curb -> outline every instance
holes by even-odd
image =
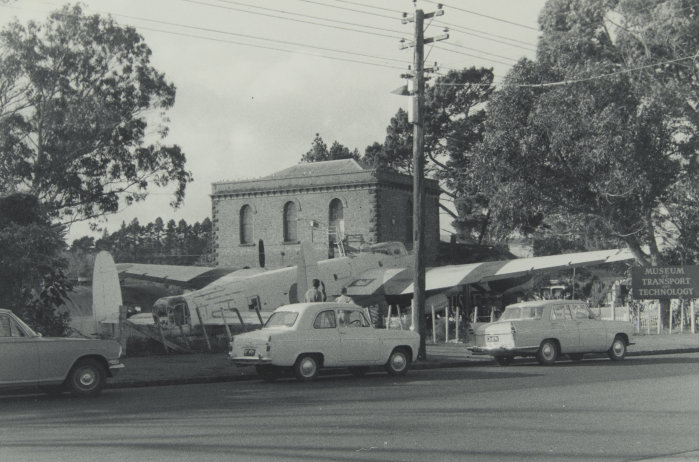
[[[149,387],[200,384],[260,380],[260,378],[254,373],[244,374],[178,378],[168,379],[138,380],[119,382],[108,382],[104,389],[144,388]],[[426,370],[471,367],[491,362],[491,360],[485,358],[476,360],[472,359],[436,362],[418,362],[413,365],[411,369],[416,370]],[[628,352],[626,356],[650,356],[674,354],[696,353],[699,352],[699,347],[697,348],[687,348],[656,350],[650,351]]]

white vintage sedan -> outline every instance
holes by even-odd
[[[95,396],[102,390],[107,377],[111,377],[124,366],[120,361],[121,347],[116,341],[78,338],[58,338],[44,337],[34,331],[10,310],[0,309],[0,389],[12,389],[37,388],[50,393],[68,391],[77,396]]]
[[[625,357],[627,346],[631,344],[633,328],[630,322],[601,320],[592,313],[584,302],[572,300],[544,300],[519,303],[507,306],[503,314],[497,322],[480,326],[475,330],[475,345],[468,348],[475,354],[484,354],[493,356],[500,365],[508,365],[515,356],[534,356],[543,365],[553,365],[561,355],[566,355],[573,360],[581,360],[586,353],[607,353],[612,360],[621,360]]]
[[[279,307],[272,314],[262,329],[235,336],[229,348],[230,359],[237,366],[255,366],[259,375],[266,381],[273,381],[287,371],[291,371],[300,382],[314,379],[321,368],[348,368],[353,375],[361,376],[372,366],[383,366],[390,375],[404,375],[412,362],[417,359],[420,338],[417,333],[405,330],[375,329],[368,320],[363,309],[352,304],[328,303],[298,303]]]

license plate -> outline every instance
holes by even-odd
[[[487,336],[486,339],[487,342],[497,342],[499,341],[499,337],[498,336],[494,336],[490,335],[492,336]]]
[[[255,354],[255,349],[245,349],[244,352],[244,356],[254,356]]]

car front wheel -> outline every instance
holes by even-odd
[[[404,375],[407,371],[409,366],[410,360],[405,350],[401,348],[396,348],[391,354],[385,366],[386,370],[389,375],[395,376]]]
[[[294,366],[294,373],[298,381],[308,381],[312,380],[317,376],[319,368],[319,363],[317,357],[312,355],[301,355],[297,360]]]
[[[548,366],[555,364],[558,357],[558,347],[557,343],[553,340],[548,339],[543,341],[537,353],[537,358],[540,364]]]
[[[104,367],[97,361],[89,358],[80,360],[75,364],[68,376],[66,383],[67,388],[74,396],[83,397],[90,397],[98,395],[104,386],[106,373],[105,375]]]
[[[626,354],[626,342],[621,336],[616,336],[608,352],[610,359],[615,361],[619,361],[623,360]]]

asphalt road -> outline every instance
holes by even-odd
[[[627,358],[622,364],[603,359],[559,363],[551,368],[518,361],[506,368],[490,364],[476,367],[413,371],[398,380],[380,372],[358,379],[347,375],[325,376],[310,384],[292,380],[269,383],[250,381],[227,383],[106,390],[99,398],[83,400],[65,397],[29,396],[0,397],[0,461],[166,461],[197,460],[255,461],[286,460],[300,461],[409,460],[432,461],[572,460],[576,461],[635,460],[673,455],[697,461],[699,448],[699,354]]]

